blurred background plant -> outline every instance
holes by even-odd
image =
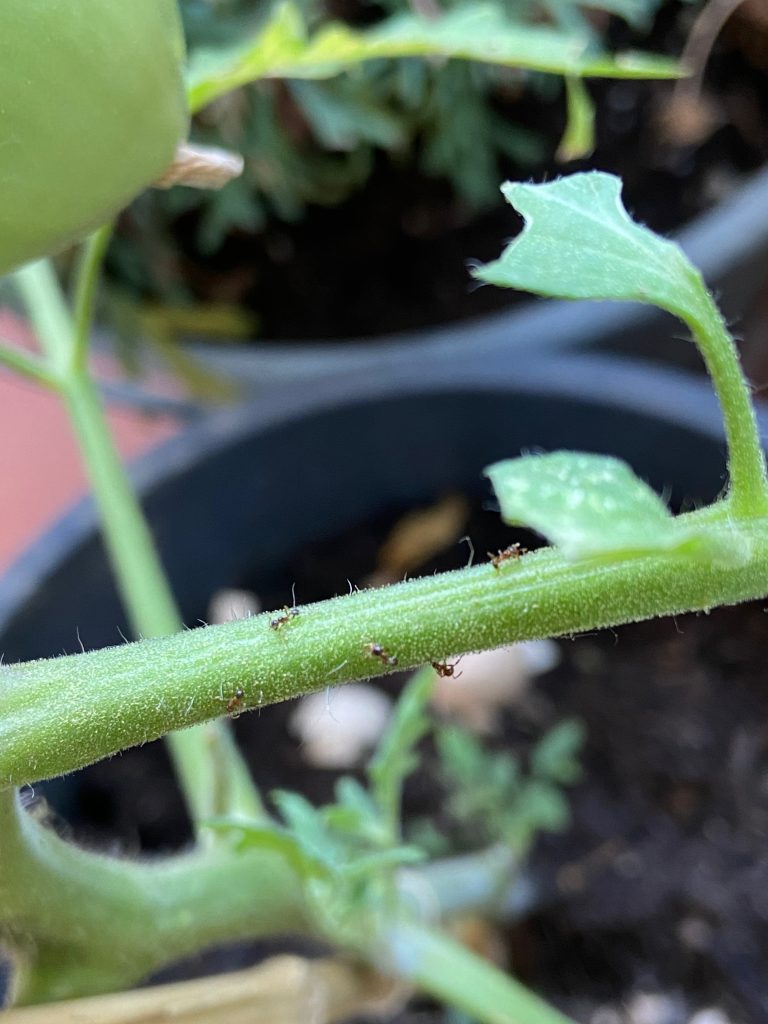
[[[334,77],[266,77],[218,96],[194,117],[193,141],[234,149],[245,157],[245,174],[216,195],[183,188],[145,194],[123,218],[109,254],[111,316],[125,336],[148,334],[170,355],[177,332],[231,338],[265,333],[275,337],[275,326],[254,292],[270,292],[264,262],[275,264],[313,288],[308,268],[284,269],[305,239],[296,240],[284,227],[302,222],[311,208],[335,207],[365,191],[381,209],[369,221],[351,213],[366,246],[378,225],[407,220],[405,233],[419,238],[460,229],[497,202],[499,181],[551,165],[556,151],[562,161],[588,156],[594,144],[594,106],[582,78],[471,60],[412,56],[365,61]],[[502,29],[486,46],[488,62],[500,34],[502,47],[520,31],[548,29],[575,52],[599,59],[610,53],[616,26],[627,27],[622,43],[634,43],[649,28],[662,0],[497,0],[481,5],[461,0],[299,0],[294,6],[309,37],[339,23],[360,31],[396,28],[400,19],[418,14],[426,26],[483,9]],[[181,0],[192,68],[208,58],[235,53],[274,21],[281,7],[268,0]],[[303,334],[288,310],[282,337]],[[338,335],[359,332],[360,317],[338,325]],[[555,115],[539,125],[537,103],[554,107]],[[464,275],[465,251],[448,253],[459,274]],[[375,311],[370,316],[384,331],[396,328]],[[402,197],[404,211],[393,211],[391,193]],[[355,292],[346,266],[338,275]],[[318,323],[317,337],[335,329]],[[425,322],[443,319],[431,311],[424,314]],[[335,240],[324,238],[326,253]],[[194,325],[186,314],[194,306]]]
[[[544,139],[503,116],[494,106],[496,99],[516,97],[526,86],[549,95],[560,93],[563,81],[551,76],[465,62],[407,58],[367,63],[349,74],[324,81],[258,82],[207,109],[194,126],[198,140],[231,146],[247,156],[247,173],[238,183],[216,196],[175,193],[165,204],[172,215],[198,202],[206,203],[198,234],[201,250],[216,250],[231,228],[259,229],[270,215],[290,221],[300,217],[308,204],[333,205],[342,201],[369,178],[377,153],[386,152],[393,161],[412,163],[428,176],[448,180],[455,195],[474,210],[497,201],[500,156],[507,156],[524,169],[546,157]],[[549,23],[562,31],[590,40],[595,53],[603,49],[608,14],[617,14],[637,29],[647,28],[661,0],[595,0],[586,6],[579,0],[495,0],[495,6],[514,24]],[[269,0],[183,0],[182,6],[190,49],[235,43],[268,15],[272,5]],[[466,6],[468,0],[301,0],[300,6],[311,29],[334,17],[359,25],[370,25],[413,8],[431,18]],[[599,13],[585,14],[589,5]]]

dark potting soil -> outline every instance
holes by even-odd
[[[762,603],[653,622],[560,641],[562,665],[536,681],[520,704],[507,712],[492,745],[526,754],[532,744],[557,722],[574,717],[587,726],[583,779],[569,792],[573,821],[565,833],[540,839],[529,866],[542,898],[535,914],[502,933],[510,969],[584,1024],[636,1024],[621,1012],[643,1000],[657,1000],[654,1024],[685,1024],[701,1007],[722,1006],[731,1024],[763,1024],[768,1017],[768,695],[764,665],[768,638],[768,616]],[[191,838],[161,744],[153,744],[79,773],[59,809],[70,816],[75,834],[101,846],[132,851],[169,851]],[[240,580],[258,592],[266,607],[281,607],[295,582],[298,600],[307,602],[347,591],[347,578],[362,582],[374,569],[380,547],[397,516],[389,513],[346,535],[301,551],[280,576]],[[319,803],[330,800],[337,772],[307,769],[301,747],[286,729],[291,703],[239,717],[234,728],[263,791],[293,787]],[[406,788],[406,814],[420,817],[441,803],[442,792],[427,748],[425,765]],[[479,553],[500,548],[515,539],[492,512],[474,510],[465,527]],[[253,961],[253,947],[220,950],[184,967],[186,973],[235,968]],[[445,1012],[420,1000],[397,1018],[397,1024],[448,1024]],[[456,544],[423,566],[424,572],[456,567],[466,562],[466,545]],[[390,693],[403,682],[396,678],[381,684]]]
[[[272,221],[263,232],[233,231],[218,252],[204,257],[197,248],[198,214],[178,217],[173,229],[176,253],[145,239],[141,259],[198,301],[235,303],[254,313],[260,324],[260,336],[269,339],[356,339],[470,318],[499,309],[520,298],[501,289],[474,287],[468,273],[468,263],[496,258],[505,242],[521,228],[519,218],[501,199],[485,214],[472,213],[458,201],[445,181],[431,180],[382,156],[365,188],[338,208],[311,207],[297,224]],[[501,164],[498,178],[545,180],[562,173],[589,167],[611,171],[624,177],[626,204],[639,220],[664,233],[675,229],[717,201],[768,158],[768,74],[743,58],[744,32],[721,37],[708,64],[704,87],[716,124],[697,141],[684,145],[676,134],[667,141],[656,120],[672,93],[673,83],[592,81],[588,86],[597,103],[597,147],[590,160],[563,165],[550,160],[537,167]],[[529,88],[520,97],[496,99],[499,114],[543,137],[545,152],[554,153],[564,126],[564,98],[546,100]],[[680,56],[691,14],[689,4],[673,2],[664,5],[651,32],[641,38],[616,21],[608,34],[609,43],[618,48],[637,47]],[[136,223],[129,213],[121,230],[138,245]]]

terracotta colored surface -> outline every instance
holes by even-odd
[[[66,417],[59,400],[32,383],[21,379],[6,370],[0,370],[0,478],[2,489],[0,504],[0,572],[66,507],[85,493],[87,488],[85,477]],[[177,428],[171,419],[150,418],[124,410],[110,411],[109,417],[121,451],[126,458],[133,458],[174,433]],[[23,324],[6,311],[0,310],[0,337],[27,347],[31,347],[31,339]]]

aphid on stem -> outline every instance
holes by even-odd
[[[382,645],[378,643],[370,643],[366,645],[366,650],[368,654],[380,660],[386,665],[392,667],[398,665],[398,658],[388,653]]]

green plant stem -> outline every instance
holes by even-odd
[[[222,845],[155,862],[126,861],[89,852],[63,840],[24,811],[9,792],[0,794],[0,832],[3,842],[0,864],[0,903],[3,909],[3,930],[14,946],[23,951],[30,941],[34,946],[34,964],[22,979],[21,1002],[41,1002],[125,988],[164,965],[216,943],[270,935],[312,933],[304,904],[301,884],[282,854],[265,849],[236,853]]]
[[[151,535],[113,444],[97,389],[87,374],[75,373],[68,378],[63,388],[64,397],[83,460],[88,469],[94,499],[98,505],[109,555],[135,634],[145,638],[177,633],[183,628],[169,585],[160,565]],[[168,741],[175,768],[193,820],[197,823],[221,813],[237,813],[252,817],[260,815],[260,802],[226,725],[212,722],[199,729],[170,733]]]
[[[20,376],[56,391],[59,385],[58,379],[39,358],[22,350],[11,342],[5,342],[0,339],[0,364],[11,370]]]
[[[82,248],[76,279],[74,302],[74,335],[72,351],[72,359],[75,370],[85,372],[90,344],[96,294],[100,272],[113,229],[112,223],[103,226],[91,235]]]
[[[52,264],[47,259],[25,266],[14,275],[13,280],[23,301],[33,328],[43,350],[48,358],[50,369],[62,380],[70,370],[73,330],[71,317]]]
[[[738,353],[717,306],[706,288],[700,274],[693,267],[689,272],[696,277],[692,285],[698,292],[697,301],[672,311],[687,323],[701,352],[721,405],[728,448],[731,506],[734,514],[746,516],[762,516],[768,514],[768,478],[765,459],[750,393],[741,368]]]
[[[398,671],[471,650],[490,648],[525,639],[566,634],[761,597],[768,593],[768,518],[739,523],[739,532],[750,556],[741,565],[667,553],[608,562],[566,562],[556,550],[546,548],[498,570],[489,564],[358,593],[300,608],[300,614],[277,630],[270,627],[270,614],[173,636],[78,655],[5,667],[0,678],[0,785],[19,784],[68,772],[130,746],[222,714],[222,702],[242,688],[244,707],[259,707],[330,686],[392,671],[369,652],[369,644],[378,643],[398,658]],[[707,523],[715,545],[730,550],[734,525],[728,520],[728,503],[687,516]]]
[[[92,236],[81,264],[81,275],[76,288],[78,312],[77,327],[73,323],[50,262],[44,261],[26,267],[16,275],[17,283],[43,347],[58,378],[58,385],[70,418],[100,514],[106,547],[134,633],[141,637],[154,637],[182,631],[183,625],[147,525],[114,444],[101,400],[87,367],[87,342],[96,278],[108,236],[105,228]],[[216,814],[229,813],[257,816],[263,813],[260,798],[225,723],[212,722],[202,728],[168,736],[168,742],[174,766],[192,818],[200,835],[210,836],[200,823]]]
[[[280,850],[265,848],[234,852],[226,844],[161,861],[139,862],[106,857],[64,841],[22,809],[15,794],[0,791],[0,833],[3,837],[3,855],[0,859],[0,896],[5,934],[22,953],[32,939],[35,947],[34,964],[22,978],[21,1002],[43,1002],[128,987],[164,965],[217,943],[285,934],[319,936],[304,901],[302,884]],[[408,871],[427,892],[437,915],[449,915],[487,908],[490,897],[509,876],[509,857],[497,848],[420,867]],[[417,978],[412,962],[406,974],[439,996],[439,980],[430,973],[435,961],[420,964]],[[466,988],[463,993],[463,1006],[471,997],[473,1010],[482,1011],[488,996]],[[499,973],[486,964],[482,980],[500,988]],[[381,962],[394,951],[381,944],[366,952]],[[461,981],[476,983],[477,974],[464,966]],[[414,880],[410,876],[403,891],[413,894]],[[540,1018],[544,1024],[560,1021],[560,1017]],[[503,992],[520,989],[514,981]]]
[[[539,998],[525,986],[486,961],[468,953],[466,948],[440,931],[403,918],[398,918],[387,931],[377,937],[377,943],[368,953],[375,963],[414,983],[421,989],[480,1020],[501,1024],[574,1024],[571,1020]]]

